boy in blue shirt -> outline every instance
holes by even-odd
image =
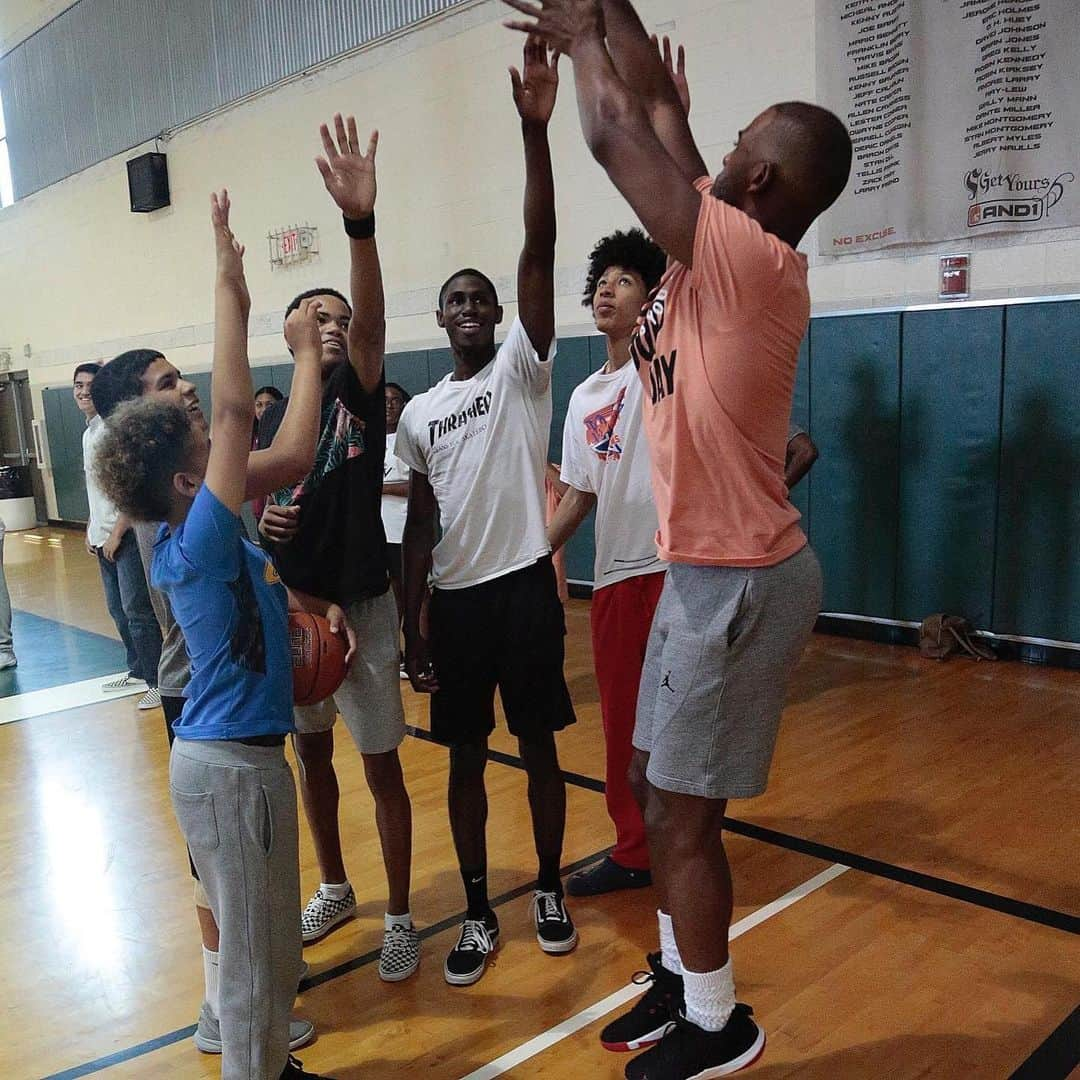
[[[312,1077],[288,1052],[289,1014],[301,968],[301,943],[296,917],[300,899],[295,785],[284,755],[285,736],[292,731],[292,670],[287,625],[288,595],[265,553],[244,539],[239,513],[244,501],[254,408],[246,340],[250,304],[242,264],[243,249],[229,229],[229,199],[226,192],[211,198],[217,260],[213,375],[214,439],[177,404],[146,398],[125,404],[113,415],[97,459],[98,477],[112,500],[135,520],[165,521],[154,550],[151,584],[167,595],[187,644],[192,673],[170,760],[170,787],[175,812],[220,927],[222,1080],[300,1080]],[[295,353],[321,353],[317,301],[309,301],[291,315],[285,334]],[[319,611],[340,627],[344,617],[327,607]]]

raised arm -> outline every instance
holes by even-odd
[[[536,22],[510,21],[510,28],[535,32],[572,57],[581,126],[591,152],[629,203],[651,236],[673,258],[688,266],[692,264],[694,237],[702,198],[659,140],[640,100],[618,76],[604,42],[604,28],[600,0],[503,0],[507,5],[535,18]]]
[[[211,196],[211,214],[216,246],[215,329],[211,392],[214,403],[212,437],[205,479],[206,486],[230,510],[238,514],[245,499],[246,472],[254,414],[254,403],[247,348],[247,330],[250,301],[242,263],[244,249],[234,237],[229,224],[230,204],[227,190]]]
[[[305,300],[290,314],[285,326],[285,336],[294,357],[295,370],[290,394],[280,426],[270,447],[249,453],[245,496],[247,500],[262,498],[280,489],[297,483],[307,475],[313,465],[319,434],[321,410],[321,358],[322,348],[317,316],[321,305],[318,300]]]
[[[335,114],[334,121],[336,141],[325,124],[319,128],[326,156],[317,158],[316,163],[329,193],[343,213],[345,229],[350,238],[350,290],[353,313],[349,326],[348,345],[350,362],[364,390],[370,394],[377,389],[383,374],[386,335],[384,290],[375,236],[374,208],[377,190],[375,160],[379,136],[377,131],[371,133],[366,154],[361,152],[355,117]]]
[[[558,52],[549,59],[546,43],[530,35],[525,44],[522,71],[510,67],[513,98],[521,119],[526,171],[524,203],[525,239],[518,266],[517,285],[519,316],[533,347],[542,359],[546,359],[554,333],[554,268],[556,233],[555,196],[548,132],[548,126],[557,95],[558,81]]]
[[[688,120],[688,104],[684,104],[674,80],[675,71],[667,64],[658,51],[655,39],[647,34],[630,0],[602,0],[602,6],[607,44],[616,72],[628,87],[642,102],[657,137],[687,179],[692,181],[705,174],[707,169],[691,133]],[[685,71],[685,58],[680,46],[680,71]],[[665,38],[666,58],[670,58],[670,45]]]

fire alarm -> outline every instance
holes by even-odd
[[[941,256],[939,262],[939,298],[944,300],[961,299],[969,298],[970,292],[970,254],[955,254]]]

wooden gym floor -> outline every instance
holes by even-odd
[[[767,795],[731,806],[730,852],[736,888],[734,959],[739,996],[753,1005],[769,1036],[765,1057],[746,1075],[761,1079],[1067,1077],[1077,1063],[1080,986],[1077,885],[1080,681],[1076,673],[1011,664],[923,662],[913,650],[816,635],[795,678]],[[129,698],[0,722],[0,844],[6,868],[0,893],[5,939],[0,976],[8,991],[0,1023],[6,1077],[217,1077],[219,1059],[199,1054],[189,1040],[202,995],[201,961],[186,861],[167,795],[167,746],[160,712],[139,713]],[[408,721],[416,729],[401,750],[415,816],[413,914],[424,935],[421,973],[403,985],[383,985],[375,972],[385,885],[360,759],[346,737],[337,748],[346,859],[361,903],[359,916],[304,952],[312,971],[296,1012],[315,1021],[320,1037],[299,1054],[307,1067],[347,1080],[388,1077],[618,1077],[627,1059],[601,1050],[596,1035],[657,936],[650,890],[572,903],[582,944],[567,958],[542,955],[529,929],[528,888],[534,868],[523,775],[505,730],[496,735],[489,769],[491,894],[498,899],[504,942],[491,969],[473,989],[446,987],[441,969],[464,905],[445,812],[446,752],[423,738],[427,704],[404,688]],[[89,675],[70,660],[114,637],[95,567],[76,534],[45,530],[8,536],[5,555],[17,627],[48,619],[47,636],[16,644],[24,670],[47,639],[55,685],[116,670],[112,652]],[[587,602],[570,603],[567,674],[580,722],[559,738],[569,785],[565,864],[585,864],[613,842],[602,796],[603,751],[589,643]],[[301,826],[304,894],[319,880],[305,827]],[[11,681],[0,685],[0,707],[23,700]]]

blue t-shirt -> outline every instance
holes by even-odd
[[[183,635],[191,661],[191,678],[186,688],[183,712],[173,726],[177,736],[185,739],[230,740],[293,732],[292,695],[292,664],[288,636],[287,593],[271,561],[264,552],[243,538],[242,522],[204,484],[196,495],[185,522],[171,533],[164,525],[154,546],[150,584],[166,594]]]

